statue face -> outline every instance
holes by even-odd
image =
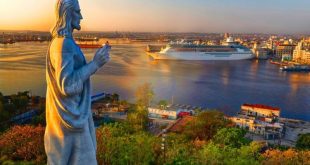
[[[80,8],[79,3],[77,2],[74,7],[72,15],[72,21],[71,25],[72,23],[72,28],[75,29],[80,30],[81,28],[80,24],[80,20],[83,19]]]

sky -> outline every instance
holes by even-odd
[[[82,27],[82,31],[116,31],[149,32],[216,32],[220,33],[224,32],[235,33],[305,33],[310,34],[310,0],[79,0],[83,16]],[[54,9],[56,0],[0,0],[0,30],[30,30],[49,31],[52,27],[55,21],[54,16]]]

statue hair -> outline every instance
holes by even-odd
[[[53,38],[58,36],[65,37],[71,37],[72,35],[72,30],[73,30],[71,26],[72,16],[73,11],[74,7],[77,2],[77,0],[58,0],[56,7],[55,14],[56,12],[56,23],[51,32]]]

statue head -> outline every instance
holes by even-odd
[[[58,0],[56,6],[56,23],[51,33],[53,37],[60,36],[64,37],[67,36],[71,37],[74,29],[79,30],[81,29],[80,22],[81,19],[83,19],[82,14],[81,16],[80,8],[78,0]]]

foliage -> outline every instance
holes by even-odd
[[[22,113],[25,112],[26,109],[30,99],[29,94],[30,93],[26,91],[24,92],[18,92],[17,96],[16,94],[10,96],[11,98],[12,103],[14,104],[19,111],[18,112],[18,113]]]
[[[0,131],[3,131],[9,128],[12,124],[10,121],[11,118],[17,115],[24,113],[28,110],[30,110],[34,109],[38,110],[39,116],[34,117],[31,122],[31,124],[39,125],[37,124],[45,125],[45,114],[43,114],[45,111],[45,98],[41,98],[40,96],[30,96],[29,91],[25,91],[23,92],[19,92],[16,94],[4,97],[0,91]]]
[[[8,129],[9,125],[9,122],[8,122],[12,116],[13,117],[17,112],[16,107],[14,104],[3,103],[5,104],[2,104],[3,109],[1,111],[1,104],[0,107],[0,131],[4,131],[4,130]]]
[[[3,104],[4,108],[4,112],[5,110],[8,114],[9,112],[9,117],[11,117],[19,113],[17,107],[13,104],[5,103]]]
[[[141,86],[137,88],[136,95],[136,105],[134,106],[132,106],[127,115],[127,124],[131,126],[131,130],[136,131],[146,130],[148,123],[148,109],[147,111],[148,106],[154,95],[154,93],[149,83],[146,83]]]
[[[158,103],[159,106],[163,107],[167,107],[168,103],[168,101],[166,100],[160,100]]]
[[[213,143],[214,142],[211,142],[206,145],[205,145],[203,149],[199,151],[198,157],[198,163],[196,164],[228,164],[226,165],[234,164],[238,165],[239,164],[245,164],[243,165],[252,164],[259,164],[259,160],[253,155],[258,155],[260,150],[256,145],[255,143],[247,146],[243,146],[240,148],[235,148],[228,146],[224,146],[222,147]]]
[[[296,143],[296,148],[301,149],[305,150],[304,149],[310,150],[310,133],[305,134],[299,135],[298,139]]]
[[[0,114],[3,113],[4,109],[3,102],[0,101]],[[1,120],[0,119],[0,121],[1,121]]]
[[[267,150],[263,155],[262,153],[263,163],[264,164],[270,165],[277,164],[285,165],[296,164],[310,164],[310,152],[309,150],[305,151],[298,151],[293,149],[289,149],[284,151],[282,151],[275,149],[269,149],[271,150]]]
[[[132,131],[138,131],[145,130],[147,128],[148,120],[148,112],[146,108],[147,107],[137,106],[127,114],[127,122],[129,126],[130,126]]]
[[[8,124],[6,121],[8,121],[10,117],[10,116],[9,112],[4,110],[4,106],[2,102],[0,100],[0,131],[2,131],[6,129]]]
[[[33,160],[37,162],[37,163],[41,163],[45,162],[46,158],[45,152],[44,149],[44,142],[43,140],[45,127],[39,126],[35,127],[27,125],[25,126],[15,126],[11,128],[4,133],[0,136],[0,157],[7,156],[9,159],[14,160],[20,160],[29,161]]]
[[[0,102],[4,103],[5,99],[4,101],[4,97],[2,93],[0,91]]]
[[[208,140],[212,139],[219,129],[229,126],[231,123],[231,121],[227,120],[224,118],[224,114],[218,111],[206,111],[201,113],[191,121],[187,125],[184,130],[184,134],[188,137],[193,140],[197,138],[201,140]]]
[[[235,143],[236,137],[242,137],[243,133],[240,130],[232,128],[221,128],[212,139],[208,141],[196,139],[188,139],[186,135],[180,134],[168,133],[164,141],[159,137],[151,135],[144,131],[131,131],[131,126],[126,123],[117,123],[107,124],[97,128],[97,154],[98,164],[172,164],[197,164],[201,165],[208,164],[219,164],[228,165],[232,164],[241,165],[254,164],[252,165],[261,164],[271,165],[276,164],[282,165],[295,164],[310,164],[310,150],[300,150],[290,149],[282,151],[277,149],[270,149],[263,153],[261,153],[267,144],[260,142],[243,143],[239,141],[236,145],[226,144],[230,138],[232,143]],[[40,126],[14,126],[0,136],[0,164],[46,164],[46,159],[44,148],[43,138],[44,132],[44,127]],[[163,142],[165,146],[165,150],[160,149]],[[224,137],[222,141],[217,138]]]
[[[39,115],[32,118],[31,123],[33,125],[41,125],[46,126],[46,113],[44,112]]]
[[[10,160],[7,156],[3,156],[1,157],[0,158],[0,164],[3,165],[32,165],[39,164],[39,163],[32,161],[16,161]],[[42,162],[41,164],[43,164]]]
[[[150,83],[144,83],[144,84],[138,87],[135,93],[136,99],[136,103],[138,106],[147,107],[149,106],[154,96],[154,92]]]
[[[147,134],[144,132],[139,132],[132,134],[128,131],[126,124],[113,123],[115,124],[106,125],[97,129],[97,155],[98,163],[101,164],[150,164],[155,161],[154,155],[153,145],[156,144],[156,138]]]
[[[12,117],[15,115],[25,112],[30,99],[28,91],[23,92],[18,92],[18,94],[14,94],[9,97],[11,98],[6,100],[2,94],[1,92],[0,95],[0,123],[2,123],[2,124],[0,129],[4,129],[7,127],[3,125],[7,125],[8,123],[3,124],[2,122],[6,122]]]
[[[119,100],[119,95],[115,93],[114,92],[111,96],[111,99],[113,103],[117,103]]]
[[[121,100],[120,99],[119,104],[125,106],[129,106],[129,103],[125,100]]]
[[[165,152],[164,154],[162,149],[160,153],[157,162],[159,164],[165,164],[191,164],[195,163],[196,159],[195,156],[198,150],[194,147],[193,148],[193,143],[189,142],[187,138],[182,135],[178,134],[169,133],[166,137],[164,142],[165,146]]]
[[[30,98],[30,92],[28,91],[24,91],[22,92],[18,92],[17,95],[20,96],[26,96],[29,100]]]
[[[246,131],[238,128],[221,128],[213,138],[213,141],[215,144],[219,144],[235,148],[239,148],[249,142],[250,141],[245,138],[244,137],[246,133]]]
[[[7,111],[4,110],[4,107],[3,102],[0,101],[0,123],[8,119],[9,115]]]

